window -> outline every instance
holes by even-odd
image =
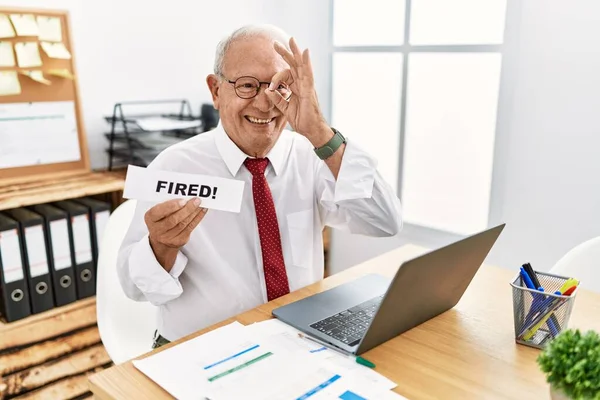
[[[460,234],[467,234],[487,228],[489,209],[497,106],[500,81],[506,0],[369,0],[333,0],[332,124],[378,159],[380,171],[389,183],[396,188],[403,204],[405,222]]]

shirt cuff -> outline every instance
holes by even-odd
[[[157,260],[150,245],[148,235],[145,235],[138,243],[131,252],[129,266],[130,277],[136,286],[145,294],[158,294],[166,296],[177,296],[182,292],[182,288],[178,280],[186,265],[188,260],[186,256],[179,250],[174,265],[168,273]]]
[[[373,187],[376,174],[377,161],[367,153],[352,142],[347,141],[335,186],[334,200],[336,203],[340,201],[347,200],[369,198],[372,196]]]

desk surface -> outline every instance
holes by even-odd
[[[410,399],[525,398],[549,398],[549,388],[535,361],[540,351],[514,342],[511,280],[515,275],[515,271],[484,265],[479,271],[463,297],[455,308],[365,353],[365,357],[377,364],[376,370],[398,384],[395,391]],[[236,321],[246,324],[271,318],[272,309],[334,286],[370,272],[392,276],[402,261],[412,258],[427,251],[423,248],[407,245],[323,280],[317,283],[215,325],[139,357],[143,358],[218,327]],[[97,399],[172,399],[170,395],[139,371],[129,361],[103,371],[90,377],[90,388]],[[569,325],[573,328],[600,330],[600,294],[579,290]]]

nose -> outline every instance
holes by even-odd
[[[270,111],[274,108],[274,104],[267,95],[266,91],[268,88],[268,84],[261,84],[258,94],[254,97],[253,101],[253,105],[260,111],[265,113]]]

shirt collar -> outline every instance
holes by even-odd
[[[248,157],[231,139],[225,131],[222,124],[220,120],[217,129],[215,142],[218,150],[232,176],[236,176],[241,166]],[[282,172],[286,158],[287,153],[289,152],[291,143],[287,132],[284,130],[274,146],[266,156],[269,160],[272,167],[276,175]]]

